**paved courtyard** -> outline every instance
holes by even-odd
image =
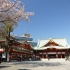
[[[46,58],[44,61],[44,59],[41,61],[29,61],[15,62],[6,62],[8,63],[4,62],[1,64],[0,65],[0,70],[70,70],[70,61],[65,61],[65,59],[50,59],[49,62]]]

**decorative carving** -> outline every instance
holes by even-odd
[[[48,43],[44,45],[44,47],[47,46],[59,46],[59,44],[57,44],[57,43],[52,40],[54,39],[50,39]]]

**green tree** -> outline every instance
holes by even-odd
[[[13,25],[11,22],[13,21],[9,22],[11,21],[5,21],[7,22],[3,22],[5,23],[1,25],[0,32],[1,30],[0,34],[1,36],[6,38],[5,46],[6,58],[6,62],[7,60],[8,55],[8,51],[10,40],[10,34],[14,29],[16,26],[17,25]]]

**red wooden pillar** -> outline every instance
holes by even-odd
[[[47,59],[48,57],[48,51],[47,53]]]
[[[66,56],[66,51],[64,56],[65,58]]]
[[[61,51],[60,58],[62,58],[62,53]]]
[[[42,53],[42,58],[44,58],[44,55]]]

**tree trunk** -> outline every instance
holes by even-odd
[[[8,36],[6,38],[6,44],[7,42],[6,47],[6,61],[9,61],[9,52],[8,52],[10,39],[10,32],[8,32]]]

